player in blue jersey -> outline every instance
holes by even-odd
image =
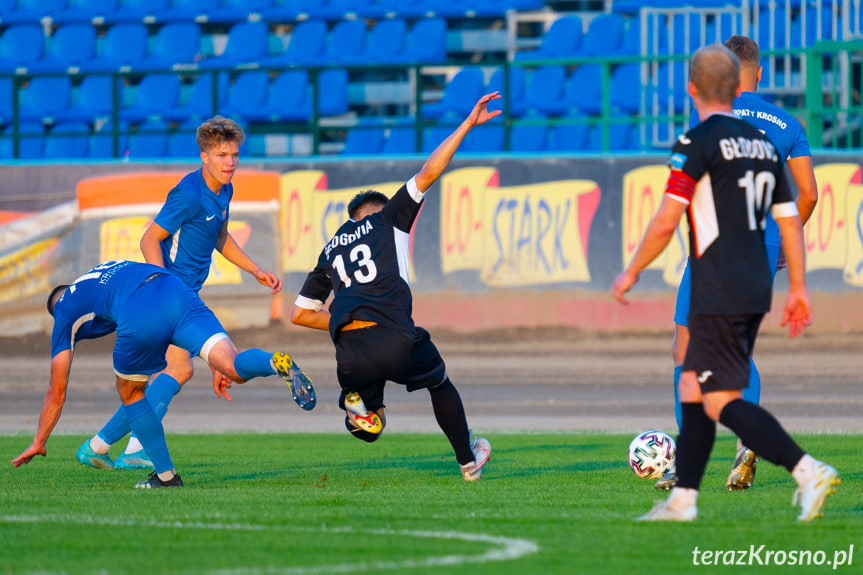
[[[481,98],[461,125],[436,148],[418,173],[401,187],[391,199],[379,192],[369,191],[358,194],[348,205],[349,220],[342,225],[320,254],[317,265],[307,277],[294,304],[292,323],[329,331],[336,349],[337,375],[341,388],[340,407],[346,411],[345,424],[354,437],[369,442],[377,441],[384,427],[384,386],[388,380],[406,386],[408,391],[428,389],[437,422],[453,447],[465,481],[478,480],[490,455],[490,443],[479,436],[472,443],[461,397],[447,375],[445,364],[427,331],[415,325],[412,318],[412,299],[408,274],[409,235],[426,193],[448,165],[460,144],[474,126],[482,124],[501,113],[487,111],[488,102],[501,97],[495,92]],[[327,311],[323,307],[332,292],[334,296]]]
[[[755,92],[761,77],[760,54],[758,46],[752,39],[742,36],[731,36],[724,45],[737,55],[740,62],[740,79],[742,92],[733,102],[734,113],[757,128],[771,140],[786,163],[798,188],[798,194],[796,202],[802,223],[806,223],[811,215],[817,202],[817,188],[808,141],[800,123],[784,110],[762,100]],[[689,339],[688,318],[690,307],[690,267],[688,261],[678,291],[674,318],[675,332],[672,347],[674,368],[675,412],[679,428],[681,419],[681,409],[678,390],[680,375]],[[745,490],[752,484],[758,459],[755,453],[738,443],[737,455],[726,484],[728,490]],[[773,217],[769,215],[764,238],[771,269],[775,276],[780,260],[780,236],[778,227]],[[744,399],[757,404],[760,400],[761,381],[755,363],[751,362],[749,385],[744,391]],[[670,469],[656,484],[656,489],[667,490],[674,486],[676,479],[675,469]],[[696,109],[691,117],[690,128],[700,123]]]
[[[161,267],[129,261],[112,261],[101,264],[83,275],[70,285],[57,286],[48,297],[48,311],[54,317],[50,382],[33,443],[11,462],[16,467],[27,463],[36,455],[46,456],[46,443],[61,414],[65,402],[75,343],[83,339],[95,339],[116,331],[113,360],[117,389],[121,398],[127,424],[136,434],[153,463],[154,470],[149,479],[135,485],[140,488],[181,487],[184,483],[175,470],[166,444],[161,420],[145,393],[149,377],[165,369],[167,347],[172,344],[192,355],[199,355],[225,377],[213,380],[216,396],[227,395],[231,382],[242,383],[250,379],[279,374],[295,390],[314,395],[311,383],[285,353],[274,354],[258,349],[250,349],[239,353],[215,316],[192,289],[186,286],[180,278]]]
[[[146,262],[170,269],[196,292],[201,289],[209,273],[214,249],[218,250],[226,259],[252,275],[275,294],[281,290],[282,282],[274,273],[261,269],[243,250],[229,232],[230,203],[233,193],[232,178],[238,167],[240,146],[245,138],[242,128],[231,120],[217,116],[200,125],[195,136],[201,152],[202,167],[184,177],[169,193],[165,203],[142,237],[140,244]],[[84,442],[75,456],[83,464],[99,468],[149,468],[153,465],[134,434],[122,454],[113,462],[108,454],[110,447],[128,433],[124,412],[121,407],[97,435]],[[167,354],[167,368],[154,378],[147,392],[159,416],[163,417],[172,398],[193,375],[194,367],[188,351],[170,345]],[[214,372],[214,378],[222,377]]]

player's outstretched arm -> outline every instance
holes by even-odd
[[[621,304],[628,305],[628,300],[623,296],[637,282],[640,272],[661,254],[672,238],[687,205],[666,195],[663,199],[658,211],[650,223],[636,252],[627,268],[617,276],[612,287],[612,294]]]
[[[775,218],[780,230],[782,245],[788,264],[789,290],[783,313],[782,326],[789,326],[789,336],[793,338],[801,334],[812,321],[812,314],[805,283],[805,256],[802,226],[799,216],[795,215]]]
[[[216,247],[219,252],[229,261],[241,269],[253,275],[259,283],[270,288],[273,295],[279,293],[282,288],[282,280],[274,273],[260,268],[239,245],[227,230],[227,221],[220,232]]]
[[[161,242],[171,234],[159,225],[154,222],[147,228],[140,241],[140,248],[146,262],[157,266],[164,267],[164,263],[161,250]]]
[[[49,388],[44,399],[36,433],[30,446],[10,462],[17,468],[23,464],[29,463],[32,458],[37,455],[46,456],[46,443],[51,433],[59,420],[66,397],[66,392],[72,359],[72,349],[60,352],[52,358]]]
[[[432,153],[416,176],[415,181],[418,189],[423,192],[429,189],[447,167],[464,138],[474,126],[480,125],[501,114],[500,110],[489,112],[487,108],[489,102],[501,98],[498,92],[493,92],[482,97],[476,104],[471,112],[458,128],[439,145]]]
[[[818,200],[818,191],[811,158],[810,156],[801,156],[788,159],[787,164],[789,169],[798,189],[798,196],[796,202],[801,222],[804,226],[813,212]]]

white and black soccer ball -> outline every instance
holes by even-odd
[[[630,444],[628,452],[628,461],[630,467],[638,478],[651,479],[660,478],[666,470],[675,465],[676,451],[676,444],[673,438],[660,431],[652,430],[643,432],[634,438]]]

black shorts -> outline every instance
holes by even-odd
[[[690,340],[683,365],[683,371],[695,371],[703,394],[713,391],[728,390],[741,390],[747,387],[750,374],[750,360],[759,326],[764,314],[729,315],[690,314],[689,321]]]
[[[342,391],[339,402],[340,407],[344,408],[343,398],[346,393],[357,392],[361,396],[367,409],[376,410],[384,406],[384,386],[387,380],[404,385],[411,391],[436,386],[446,379],[446,365],[425,328],[417,328],[413,331],[400,331],[376,325],[366,328],[341,332],[336,342],[337,375]]]

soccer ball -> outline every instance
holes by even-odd
[[[660,431],[652,430],[641,433],[632,440],[628,452],[628,461],[630,467],[638,478],[653,479],[660,478],[666,470],[674,465],[676,456],[676,443],[670,436]]]

